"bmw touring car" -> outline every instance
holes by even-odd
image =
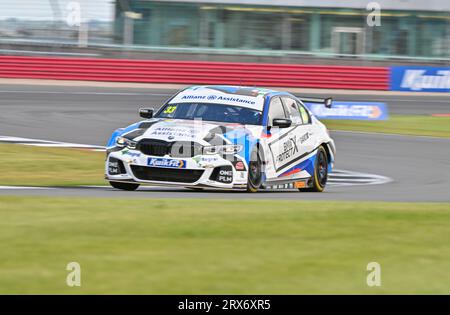
[[[251,87],[225,86],[193,86],[180,91],[169,99],[155,112],[151,107],[138,110],[144,120],[115,131],[108,142],[105,170],[105,177],[114,188],[125,190],[136,190],[141,184],[178,186],[199,189],[204,188],[239,189],[253,192],[270,187],[288,184],[302,191],[322,192],[325,188],[328,176],[332,169],[335,159],[335,145],[326,128],[306,107],[305,103],[321,103],[330,108],[332,99],[311,99],[299,98],[287,92]]]

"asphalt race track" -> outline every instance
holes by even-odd
[[[344,170],[381,175],[392,179],[391,182],[381,185],[348,186],[330,185],[325,193],[319,194],[310,193],[265,191],[255,194],[240,192],[206,191],[200,192],[183,189],[165,188],[151,188],[130,192],[125,192],[102,187],[35,189],[12,189],[0,188],[0,194],[5,195],[25,194],[34,195],[85,196],[113,197],[192,198],[246,198],[271,199],[364,200],[450,202],[450,139],[343,132],[331,132],[338,148],[336,168]],[[157,107],[176,90],[157,89],[44,86],[12,85],[0,85],[0,136],[10,136],[104,146],[113,129],[123,127],[139,120],[137,110],[141,107]],[[409,114],[450,113],[450,98],[445,96],[355,95],[340,95],[333,98],[337,100],[380,101],[388,103],[391,114]],[[315,94],[308,94],[304,96],[324,96]]]

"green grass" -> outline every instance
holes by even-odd
[[[450,137],[450,117],[435,117],[423,115],[391,115],[389,120],[385,121],[367,121],[345,120],[322,120],[330,130],[337,130],[360,131],[364,132],[387,133],[409,135],[433,136],[438,137]]]
[[[3,197],[0,203],[0,293],[109,293],[190,294],[258,294],[347,293],[378,294],[391,293],[429,293],[450,294],[450,250],[448,244],[450,237],[450,204],[439,204],[279,201],[227,201],[181,200],[20,197]],[[72,288],[65,285],[67,263],[73,261],[81,263],[82,287]],[[367,264],[373,261],[379,262],[381,266],[382,287],[371,288],[366,285]]]
[[[104,185],[104,165],[105,153],[85,150],[73,149],[49,148],[27,146],[12,144],[0,144],[0,165],[2,165],[0,176],[0,185],[17,185],[50,186],[91,185],[99,184]]]

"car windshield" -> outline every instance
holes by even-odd
[[[230,123],[234,123],[254,125],[260,125],[262,120],[262,112],[260,111],[244,107],[230,105],[206,103],[180,103],[176,104],[167,104],[154,116],[158,118],[183,119],[193,120],[196,119],[201,119],[205,121],[213,121]]]

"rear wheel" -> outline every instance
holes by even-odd
[[[327,154],[323,146],[319,146],[316,158],[314,171],[314,175],[311,179],[313,183],[311,187],[307,188],[303,188],[299,189],[300,191],[313,192],[323,192],[325,188],[327,182],[328,176],[328,159]]]
[[[131,183],[117,182],[109,181],[110,185],[114,188],[129,191],[133,191],[137,189],[140,185],[138,184]]]
[[[261,187],[263,174],[262,167],[262,163],[261,154],[260,154],[258,149],[256,148],[252,151],[249,164],[248,176],[247,187],[247,192],[257,192],[260,187]]]

